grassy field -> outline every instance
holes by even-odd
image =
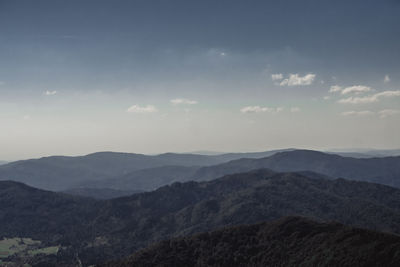
[[[46,247],[38,249],[32,250],[29,251],[29,254],[33,256],[39,254],[47,254],[45,255],[57,254],[58,250],[59,250],[59,246],[53,246],[49,247]]]
[[[53,254],[57,254],[60,246],[41,247],[41,241],[33,240],[29,238],[5,238],[0,241],[0,265],[5,265],[4,259],[10,256],[15,255],[19,257],[26,258],[32,257],[39,254],[44,254],[48,255]]]
[[[28,250],[31,248],[39,246],[41,243],[40,241],[36,241],[29,238],[6,238],[2,240],[0,240],[0,259],[5,258],[11,255]]]

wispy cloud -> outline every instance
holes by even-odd
[[[361,85],[356,85],[343,88],[343,87],[337,85],[333,85],[332,87],[331,85],[329,92],[331,93],[335,93],[339,92],[343,95],[352,93],[357,94],[368,92],[372,90],[372,88],[367,86]]]
[[[400,114],[400,110],[388,109],[384,109],[386,110],[382,110],[377,113],[379,114],[381,118],[384,118]]]
[[[296,113],[301,111],[302,110],[298,107],[293,107],[289,110],[293,113]]]
[[[281,73],[277,74],[272,74],[271,77],[272,81],[282,80],[283,78],[283,74]]]
[[[386,109],[376,112],[366,110],[362,111],[346,111],[341,113],[342,116],[368,116],[377,114],[381,118],[385,118],[396,115],[400,114],[400,110],[392,109]]]
[[[339,103],[344,104],[364,104],[377,102],[381,99],[379,98],[388,98],[393,97],[400,96],[400,91],[398,90],[394,91],[385,91],[371,95],[363,97],[352,97],[341,99],[337,102]]]
[[[149,105],[141,107],[142,106],[137,105],[133,105],[127,109],[127,112],[134,113],[153,113],[158,111],[156,107],[152,105]]]
[[[193,100],[186,99],[182,98],[176,98],[178,99],[174,99],[170,100],[171,103],[175,105],[185,104],[186,105],[193,105],[198,103],[197,101]]]
[[[44,92],[44,95],[49,96],[56,95],[57,93],[57,91],[53,90],[55,91],[50,91],[48,90]]]
[[[356,86],[352,86],[344,88],[341,92],[342,95],[349,94],[349,93],[353,93],[357,94],[371,91],[372,89],[370,87],[361,85],[354,85]]]
[[[284,79],[280,84],[280,86],[301,86],[308,85],[312,84],[316,76],[315,74],[310,73],[303,76],[299,76],[299,74],[291,74],[290,73],[289,78]]]
[[[341,92],[342,91],[342,87],[337,85],[333,85],[335,86],[331,86],[329,92],[333,93],[336,92]]]
[[[285,109],[282,107],[276,107],[278,108],[269,107],[251,106],[247,106],[240,109],[240,112],[245,113],[261,113],[265,112],[270,113],[277,113],[282,111]]]
[[[341,113],[341,115],[346,116],[364,116],[373,115],[374,113],[374,112],[366,110],[364,111],[346,111]]]
[[[389,83],[391,80],[389,76],[390,75],[385,75],[384,80],[383,79],[384,83]]]

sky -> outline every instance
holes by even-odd
[[[208,0],[197,1],[185,0],[68,0],[0,0],[0,160],[12,160],[53,155],[78,155],[101,151],[117,151],[152,154],[166,152],[185,152],[201,150],[224,151],[259,151],[281,148],[329,149],[334,148],[400,148],[400,0],[329,1],[325,0],[272,0],[268,1]]]

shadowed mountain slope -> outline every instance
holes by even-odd
[[[55,242],[58,244],[59,242],[68,244],[75,239],[77,240],[83,237],[89,237],[82,230],[88,227],[86,224],[95,218],[96,212],[96,201],[91,199],[46,191],[30,187],[22,183],[11,181],[0,181],[0,238],[7,237],[29,237],[50,243]],[[64,238],[68,236],[68,240]]]
[[[185,266],[253,266],[377,266],[397,266],[400,261],[400,237],[398,236],[345,226],[337,223],[321,223],[299,217],[287,217],[274,222],[240,226],[222,229],[217,231],[163,241],[138,252],[126,259],[108,263],[100,266],[106,267],[145,266],[172,266],[176,267]]]
[[[173,166],[164,166],[160,167],[145,169],[134,171],[124,175],[103,180],[99,181],[91,181],[80,184],[84,187],[107,188],[118,190],[136,190],[149,191],[154,190],[162,186],[168,185],[177,182],[182,182],[189,181],[193,174],[201,167]]]
[[[63,193],[76,196],[88,197],[96,199],[109,199],[121,197],[125,196],[129,196],[134,194],[144,192],[142,191],[135,190],[129,191],[118,190],[107,188],[89,188],[82,187],[78,188],[74,188],[67,190],[61,192]]]

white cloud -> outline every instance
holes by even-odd
[[[310,73],[304,76],[300,76],[297,74],[291,74],[290,73],[289,78],[284,79],[280,84],[280,86],[301,86],[308,85],[312,84],[316,76],[315,74]]]
[[[156,107],[152,105],[149,105],[142,107],[138,105],[133,105],[127,109],[127,112],[134,113],[153,113],[158,111]]]
[[[51,96],[57,94],[57,91],[53,90],[55,91],[50,91],[48,90],[44,92],[44,95],[49,96]]]
[[[324,96],[323,98],[324,100],[328,100],[332,97],[328,96]]]
[[[175,105],[184,104],[189,105],[193,105],[198,103],[197,101],[181,98],[176,98],[178,99],[174,99],[170,100],[171,103]]]
[[[367,110],[365,111],[350,111],[342,112],[341,115],[346,116],[365,116],[372,115],[375,113],[371,111],[367,111]]]
[[[264,112],[273,113],[277,113],[283,111],[284,109],[283,107],[273,108],[269,107],[251,106],[246,106],[248,107],[244,107],[241,109],[239,110],[243,113],[260,113]]]
[[[396,91],[384,91],[373,95],[362,97],[351,97],[339,100],[338,103],[347,104],[362,104],[378,102],[380,98],[385,97],[387,98],[392,97],[400,96],[400,91],[398,90]]]
[[[384,79],[384,83],[389,83],[391,80],[389,76],[390,75],[385,75]]]
[[[31,119],[30,115],[24,115],[23,118],[23,120],[30,120]]]
[[[293,107],[289,110],[293,113],[300,112],[301,110],[301,109],[297,107]]]
[[[381,118],[384,118],[399,114],[400,114],[400,110],[388,109],[384,109],[386,110],[382,110],[377,113],[379,114]]]
[[[353,93],[357,94],[365,92],[371,91],[371,88],[367,86],[359,85],[354,85],[356,86],[352,86],[344,88],[341,92],[342,95],[346,94]]]
[[[271,77],[273,81],[280,80],[284,79],[283,78],[283,74],[281,73],[277,74],[272,74]]]
[[[334,92],[338,92],[342,91],[342,87],[337,85],[333,85],[335,86],[331,86],[329,92],[334,93]]]

